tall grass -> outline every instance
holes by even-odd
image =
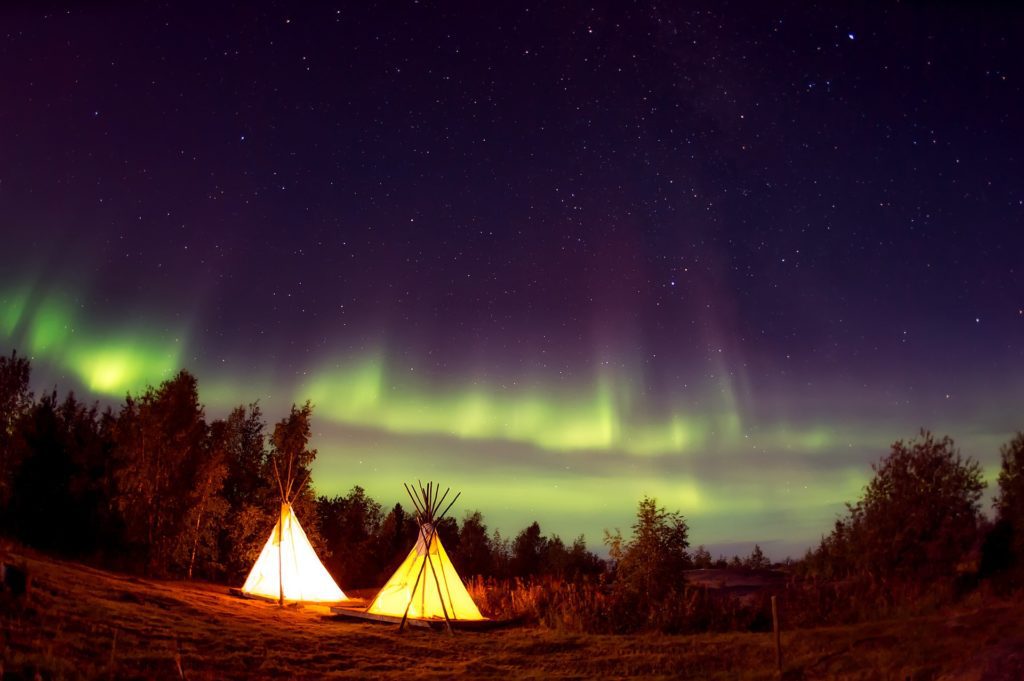
[[[603,577],[569,581],[549,577],[530,579],[508,579],[476,578],[466,586],[485,616],[501,619],[518,619],[557,631],[601,634],[655,631],[666,633],[683,633],[737,631],[767,631],[771,629],[771,596],[776,595],[785,629],[850,624],[888,617],[928,613],[956,601],[964,592],[953,582],[926,585],[873,583],[869,580],[834,581],[793,578],[777,586],[741,593],[680,583],[669,587],[656,596],[634,592]]]
[[[770,627],[770,596],[762,593],[738,598],[701,587],[681,586],[669,589],[657,599],[642,594],[630,593],[603,579],[587,579],[568,581],[552,578],[498,580],[476,578],[466,586],[484,615],[500,619],[519,619],[559,631],[589,633],[623,633],[648,630],[669,633],[706,631],[763,631]]]

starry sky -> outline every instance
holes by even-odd
[[[851,9],[786,0],[776,3],[315,3],[298,9],[290,3],[13,3],[0,11],[0,343],[32,358],[36,393],[56,387],[110,405],[185,368],[196,375],[209,418],[257,399],[271,423],[308,398],[315,404],[316,489],[341,494],[357,483],[387,506],[402,499],[402,481],[433,478],[462,491],[459,510],[481,509],[492,528],[511,535],[533,520],[569,540],[582,532],[599,549],[604,528],[629,528],[638,499],[646,494],[689,518],[692,541],[729,555],[758,543],[774,558],[800,554],[823,534],[869,479],[871,463],[922,427],[950,436],[995,479],[999,445],[1024,426],[1024,119],[1024,11],[1002,3],[882,3]]]

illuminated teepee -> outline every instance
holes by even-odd
[[[452,622],[485,620],[470,596],[450,560],[436,532],[437,526],[458,497],[458,493],[441,514],[437,512],[447,496],[448,491],[438,500],[438,489],[429,482],[426,488],[420,486],[419,496],[406,487],[416,509],[416,518],[419,525],[419,535],[415,545],[405,560],[375,597],[365,612],[370,615],[401,618],[400,629],[404,627],[407,619],[444,621],[450,630]]]
[[[346,597],[318,558],[295,515],[291,503],[298,495],[308,478],[293,492],[292,461],[289,461],[286,484],[282,483],[275,461],[274,469],[281,495],[281,505],[278,520],[260,555],[249,574],[241,590],[243,594],[274,599],[283,605],[285,601],[308,601],[325,602],[344,601]]]

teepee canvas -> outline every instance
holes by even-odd
[[[443,513],[437,514],[448,493],[447,490],[438,502],[436,488],[430,482],[425,489],[421,486],[419,496],[415,495],[406,487],[416,509],[416,517],[420,528],[417,542],[405,560],[375,597],[365,612],[370,615],[400,618],[402,628],[408,618],[419,620],[442,620],[450,627],[452,622],[485,620],[469,594],[449,558],[436,532],[437,525],[458,498],[458,493]]]
[[[313,601],[324,602],[346,600],[345,596],[316,555],[297,519],[290,503],[282,503],[279,519],[253,567],[242,589],[242,593],[284,601]]]
[[[281,504],[278,520],[260,555],[249,574],[241,590],[242,594],[273,599],[284,605],[284,601],[310,601],[323,602],[342,601],[347,599],[320,561],[295,516],[292,504],[308,480],[308,474],[298,486],[294,486],[296,468],[289,459],[285,480],[281,478],[275,460],[273,468],[280,492]]]

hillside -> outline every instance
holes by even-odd
[[[318,608],[279,608],[272,604],[230,597],[224,587],[130,577],[44,557],[18,549],[8,559],[25,562],[34,582],[29,601],[0,594],[2,678],[78,678],[399,678],[444,676],[460,678],[553,678],[632,677],[775,679],[773,642],[770,634],[738,634],[597,636],[555,632],[530,626],[481,633],[461,632],[453,636],[418,629],[399,634],[394,627],[334,619]],[[1024,679],[1024,622],[1020,603],[980,602],[926,617],[851,626],[783,632],[786,679],[903,679]]]

